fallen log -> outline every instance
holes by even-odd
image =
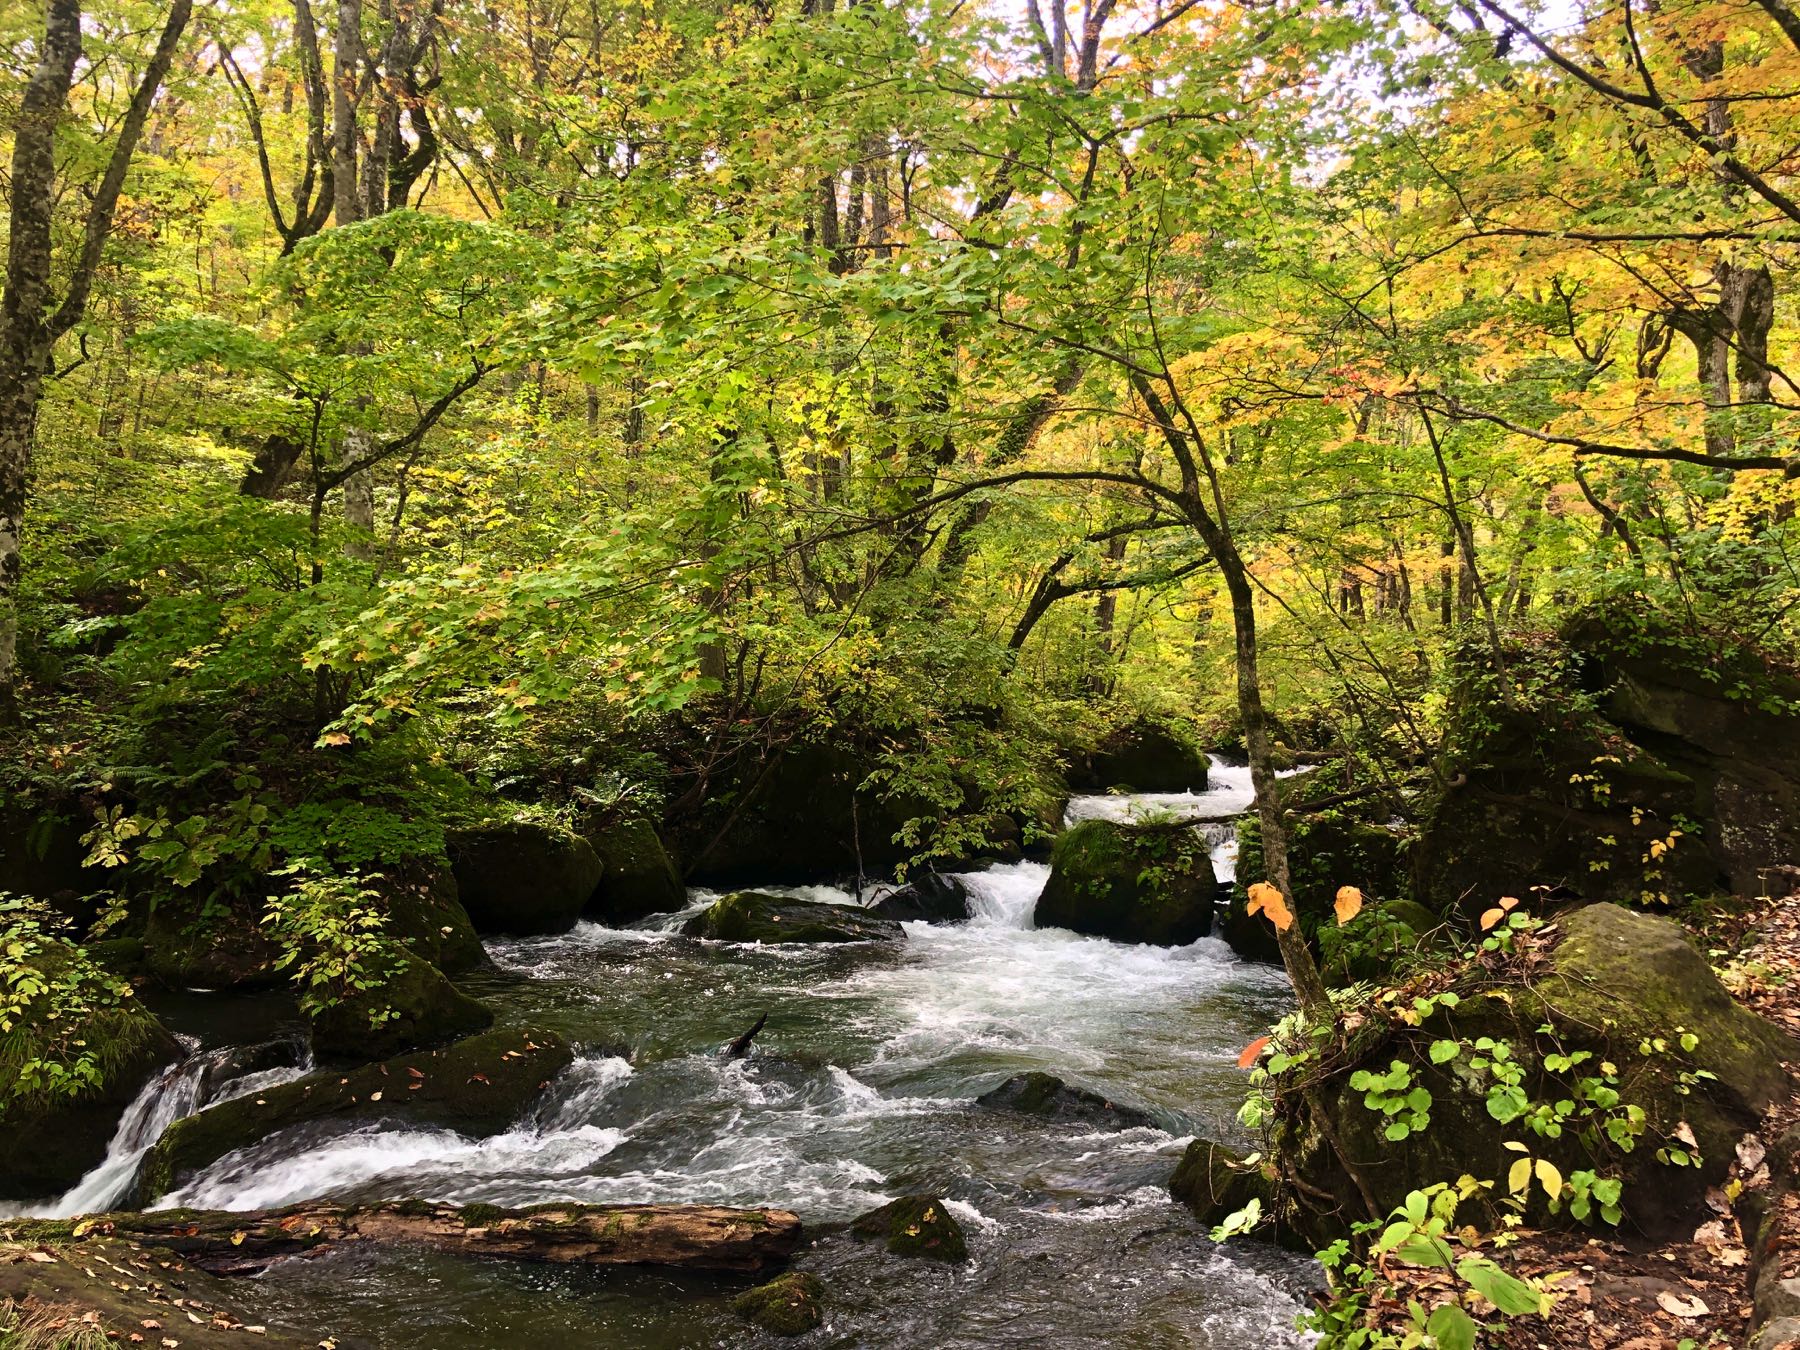
[[[733,1060],[747,1057],[750,1053],[753,1040],[764,1028],[769,1017],[765,1010],[751,1028],[728,1043],[723,1052],[723,1057],[728,1060]]]
[[[174,1251],[195,1267],[220,1275],[256,1274],[283,1258],[316,1254],[330,1247],[361,1243],[420,1246],[459,1256],[595,1266],[649,1266],[753,1274],[784,1263],[802,1241],[802,1224],[791,1211],[696,1205],[615,1205],[547,1204],[512,1210],[483,1205],[460,1207],[409,1201],[349,1207],[307,1203],[276,1210],[247,1212],[180,1210],[112,1213],[68,1221],[23,1220],[0,1229],[27,1240],[79,1240],[88,1236],[122,1238]]]

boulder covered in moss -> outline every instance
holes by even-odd
[[[1408,897],[1412,888],[1408,860],[1409,839],[1401,830],[1359,818],[1349,805],[1317,811],[1291,810],[1288,816],[1291,905],[1301,929],[1317,949],[1320,931],[1335,926],[1334,905],[1338,890],[1345,885],[1358,888],[1369,907]],[[1247,887],[1265,879],[1259,819],[1253,813],[1237,822],[1238,854],[1230,903],[1220,917],[1219,934],[1237,954],[1251,960],[1280,964],[1281,959],[1273,928],[1265,919],[1247,913]],[[1303,800],[1301,787],[1284,785],[1283,796]]]
[[[1154,1124],[1152,1117],[1144,1110],[1116,1102],[1097,1092],[1070,1084],[1055,1075],[1039,1071],[1032,1071],[1011,1076],[995,1087],[977,1097],[976,1104],[985,1108],[1123,1129]]]
[[[218,991],[245,991],[277,986],[288,978],[279,965],[281,950],[260,922],[261,901],[219,902],[185,892],[170,892],[156,896],[149,910],[144,933],[145,967],[161,983],[172,988]]]
[[[869,906],[870,913],[899,922],[919,921],[933,923],[952,923],[964,921],[971,917],[969,888],[953,875],[926,871]]]
[[[538,1099],[545,1086],[573,1062],[573,1051],[563,1038],[549,1030],[509,1028],[485,1032],[436,1050],[416,1051],[347,1071],[327,1071],[218,1103],[171,1124],[142,1160],[137,1185],[138,1197],[149,1203],[179,1188],[225,1156],[288,1128],[316,1121],[333,1121],[347,1126],[387,1118],[411,1126],[447,1129],[473,1137],[488,1137],[512,1127]]]
[[[855,907],[799,900],[752,891],[730,893],[687,921],[682,930],[685,935],[730,942],[775,944],[808,943],[890,942],[903,940],[905,934],[898,923]]]
[[[1391,981],[1412,964],[1441,955],[1456,944],[1447,922],[1414,901],[1399,899],[1366,906],[1349,923],[1322,925],[1317,931],[1320,970],[1329,987]]]
[[[1128,942],[1180,947],[1206,936],[1211,930],[1217,886],[1204,839],[1187,824],[1123,824],[1102,820],[1081,821],[1058,838],[1052,852],[1050,876],[1033,915],[1037,928],[1062,927],[1078,933]]]
[[[958,1263],[968,1259],[967,1243],[963,1230],[939,1196],[913,1195],[901,1198],[856,1218],[851,1225],[851,1233],[861,1240],[882,1240],[889,1252],[897,1255]]]
[[[1165,721],[1141,716],[1108,732],[1091,751],[1074,756],[1068,772],[1070,786],[1078,790],[1100,791],[1117,789],[1141,793],[1204,791],[1208,784],[1210,759],[1188,733]]]
[[[414,954],[452,976],[487,964],[487,956],[468,911],[462,903],[456,879],[447,864],[402,868],[391,877],[383,876],[370,882],[382,895],[386,918],[384,934],[404,943]]]
[[[687,890],[653,823],[638,816],[584,824],[583,833],[602,863],[602,877],[590,901],[589,915],[614,926],[627,924],[652,914],[678,911],[687,905]]]
[[[1246,1157],[1218,1143],[1202,1138],[1190,1142],[1168,1184],[1171,1196],[1188,1207],[1203,1224],[1215,1226],[1256,1199],[1266,1211],[1274,1205],[1274,1181],[1266,1164],[1248,1161]]]
[[[1462,995],[1453,1003],[1438,995],[1418,1027],[1372,1015],[1333,1052],[1329,1074],[1309,1065],[1298,1071],[1313,1080],[1305,1093],[1290,1089],[1276,1143],[1284,1162],[1304,1180],[1316,1202],[1290,1207],[1289,1221],[1318,1243],[1342,1235],[1319,1194],[1334,1196],[1340,1213],[1363,1217],[1367,1211],[1348,1159],[1384,1215],[1411,1191],[1468,1176],[1502,1183],[1521,1155],[1544,1160],[1565,1180],[1586,1172],[1618,1187],[1614,1197],[1593,1196],[1589,1218],[1616,1202],[1623,1228],[1655,1238],[1691,1232],[1709,1189],[1723,1183],[1738,1141],[1788,1089],[1783,1063],[1800,1057],[1800,1042],[1737,1005],[1675,922],[1603,902],[1567,913],[1533,942],[1532,977],[1496,980],[1480,968],[1450,994]],[[1571,1224],[1572,1191],[1552,1197],[1538,1184],[1529,1189],[1527,1217],[1533,1224]]]
[[[558,825],[534,819],[496,822],[449,832],[447,844],[461,902],[479,933],[528,935],[565,932],[573,926],[595,895],[603,874],[602,862],[586,839]]]
[[[822,1305],[824,1286],[818,1278],[810,1273],[793,1271],[738,1295],[732,1302],[733,1310],[751,1323],[775,1335],[794,1336],[803,1334],[821,1324],[824,1315]]]
[[[411,1050],[444,1044],[492,1027],[494,1016],[488,1006],[460,991],[439,969],[400,946],[374,963],[382,973],[379,982],[370,988],[350,991],[312,1016],[312,1043],[316,1056],[329,1060],[365,1063]]]
[[[121,1117],[152,1074],[183,1057],[179,1043],[135,998],[68,944],[42,939],[27,960],[52,989],[33,998],[10,1029],[0,1034],[0,1135],[7,1143],[0,1151],[0,1197],[31,1200],[64,1192],[101,1161]],[[53,1008],[61,999],[56,988],[67,988],[73,1013]]]

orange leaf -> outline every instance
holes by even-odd
[[[1267,882],[1257,882],[1248,887],[1248,912],[1252,915],[1262,912],[1279,931],[1286,931],[1293,924],[1293,917],[1280,890]]]
[[[1504,916],[1505,911],[1498,907],[1493,907],[1484,911],[1480,917],[1479,926],[1484,931],[1488,930],[1495,926]]]
[[[1243,1051],[1238,1058],[1237,1065],[1240,1069],[1250,1069],[1269,1042],[1271,1037],[1263,1036],[1250,1043]]]
[[[1354,886],[1343,886],[1337,890],[1335,900],[1335,913],[1340,926],[1346,924],[1361,911],[1364,901],[1361,891]]]

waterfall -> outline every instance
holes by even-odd
[[[0,1217],[64,1218],[113,1209],[128,1198],[141,1158],[173,1122],[213,1104],[303,1076],[311,1069],[310,1056],[299,1042],[257,1047],[230,1047],[200,1052],[195,1041],[182,1037],[187,1057],[150,1078],[126,1109],[108,1145],[104,1158],[67,1192],[55,1198],[0,1207]],[[260,1068],[251,1067],[277,1057],[293,1058],[297,1063]]]

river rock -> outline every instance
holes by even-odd
[[[745,890],[724,897],[688,920],[681,931],[686,935],[731,942],[777,944],[806,943],[836,943],[903,940],[904,934],[898,922],[878,917],[856,907],[798,900]]]
[[[584,824],[583,833],[602,863],[602,877],[589,902],[589,914],[609,924],[622,926],[652,914],[678,911],[687,905],[687,890],[652,823],[638,816]]]
[[[1194,1139],[1188,1146],[1169,1183],[1170,1194],[1190,1209],[1204,1225],[1215,1226],[1256,1198],[1267,1212],[1274,1204],[1274,1182],[1263,1164],[1247,1163],[1243,1155],[1210,1140]]]
[[[892,1254],[957,1263],[968,1259],[967,1243],[962,1229],[939,1196],[914,1195],[901,1198],[857,1218],[852,1222],[851,1231],[856,1238],[867,1240],[884,1240],[887,1250]]]
[[[1503,1145],[1521,1140],[1568,1176],[1582,1168],[1622,1179],[1623,1225],[1652,1238],[1690,1235],[1709,1188],[1723,1184],[1737,1141],[1788,1088],[1782,1062],[1800,1058],[1800,1042],[1737,1005],[1675,922],[1602,902],[1561,916],[1560,940],[1533,981],[1498,992],[1480,978],[1469,985],[1455,1009],[1440,1008],[1421,1026],[1360,1039],[1361,1051],[1305,1094],[1286,1093],[1290,1115],[1277,1140],[1281,1155],[1309,1185],[1338,1199],[1343,1214],[1361,1215],[1365,1208],[1330,1139],[1332,1133],[1362,1175],[1384,1214],[1409,1192],[1464,1175],[1504,1179],[1517,1155]],[[1522,1071],[1526,1102],[1578,1099],[1576,1079],[1595,1073],[1602,1062],[1617,1065],[1619,1106],[1641,1106],[1645,1128],[1628,1152],[1601,1141],[1595,1152],[1580,1137],[1600,1132],[1566,1127],[1559,1138],[1542,1137],[1489,1108],[1490,1075],[1470,1069],[1471,1047],[1441,1066],[1428,1053],[1434,1041],[1455,1039],[1469,1048],[1482,1036],[1505,1044]],[[1358,1069],[1388,1074],[1396,1061],[1406,1067],[1408,1085],[1430,1093],[1429,1124],[1396,1141],[1388,1137],[1389,1116],[1365,1104],[1365,1091],[1349,1085]],[[1321,1245],[1342,1233],[1319,1219],[1328,1203],[1292,1207],[1288,1218]],[[1527,1220],[1537,1225],[1571,1224],[1566,1207],[1552,1215],[1535,1191]],[[1581,1052],[1593,1057],[1574,1069],[1552,1071],[1545,1057]],[[1659,1161],[1657,1154],[1673,1147],[1689,1156],[1691,1166]],[[1329,1131],[1310,1120],[1315,1103],[1329,1114]]]
[[[411,1125],[447,1129],[475,1137],[487,1137],[510,1128],[536,1100],[545,1086],[574,1060],[572,1049],[558,1034],[547,1030],[511,1028],[485,1032],[438,1050],[413,1052],[346,1072],[328,1071],[216,1104],[171,1124],[145,1157],[138,1176],[137,1192],[148,1203],[178,1188],[224,1156],[292,1126],[324,1119],[348,1124],[389,1118]]]
[[[1014,1075],[976,1098],[977,1105],[987,1108],[1074,1121],[1123,1129],[1154,1124],[1152,1117],[1141,1109],[1117,1103],[1096,1092],[1069,1084],[1059,1077],[1039,1070]]]
[[[573,926],[594,896],[604,874],[601,861],[587,840],[560,826],[538,820],[512,820],[454,831],[448,836],[448,847],[461,901],[479,933],[527,935],[565,932]]]
[[[401,940],[413,953],[451,976],[488,964],[487,955],[459,893],[458,885],[449,865],[440,863],[425,867],[414,866],[395,870],[392,876],[371,878],[369,884],[381,894],[385,913],[384,935]]]
[[[739,1315],[762,1329],[781,1336],[797,1336],[811,1330],[822,1323],[824,1286],[816,1276],[806,1272],[791,1271],[737,1296],[731,1306]]]
[[[1093,819],[1074,826],[1059,837],[1052,852],[1051,873],[1034,913],[1037,927],[1063,927],[1076,932],[1120,941],[1172,946],[1187,945],[1210,932],[1217,886],[1205,843],[1187,824],[1123,824]]]
[[[148,912],[144,935],[145,963],[152,976],[170,988],[244,991],[272,987],[284,982],[287,974],[280,968],[281,950],[258,920],[260,905],[253,914],[247,904],[219,904],[187,892],[166,892],[155,897]]]
[[[380,961],[388,973],[371,989],[354,991],[312,1017],[314,1053],[323,1059],[362,1063],[421,1048],[440,1045],[491,1027],[494,1020],[491,1008],[462,992],[434,966],[396,945]]]
[[[964,921],[971,916],[969,889],[954,876],[928,871],[869,906],[869,912],[883,918],[900,922],[919,921],[934,923],[951,923]]]
[[[19,1091],[18,1070],[27,1062],[63,1059],[64,1030],[29,1012],[0,1036],[0,1071],[5,1073],[5,1091],[0,1093],[0,1132],[7,1144],[0,1152],[0,1198],[40,1198],[65,1191],[103,1159],[112,1134],[124,1112],[150,1076],[181,1057],[180,1046],[160,1022],[130,996],[111,1006],[98,1007],[83,1020],[79,1031],[96,1061],[99,1078],[73,1094],[43,1090]],[[32,963],[52,978],[78,958],[66,944],[46,942]]]
[[[1078,790],[1102,791],[1116,788],[1141,793],[1203,791],[1208,785],[1209,764],[1208,755],[1183,732],[1163,721],[1140,717],[1109,732],[1092,751],[1074,756],[1069,771],[1069,785]]]

